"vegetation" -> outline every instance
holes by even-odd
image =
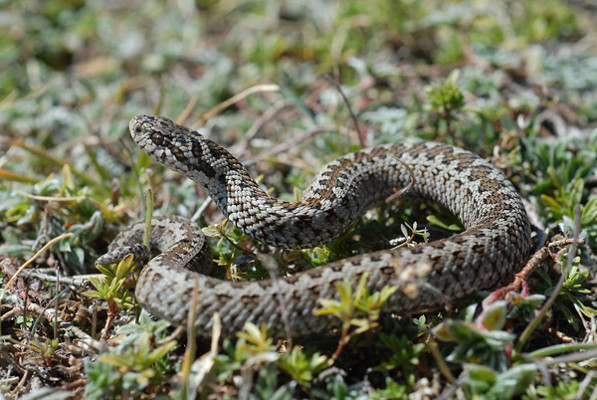
[[[595,266],[597,247],[597,9],[588,2],[556,0],[503,1],[371,0],[286,2],[225,0],[107,2],[90,0],[0,0],[0,317],[0,393],[7,398],[83,398],[406,399],[412,394],[427,398],[548,399],[596,399]],[[236,340],[206,343],[141,311],[132,293],[137,269],[132,259],[97,270],[92,266],[119,228],[144,217],[146,207],[158,214],[192,215],[203,209],[198,222],[209,234],[220,275],[238,279],[258,279],[269,276],[258,255],[267,249],[230,226],[191,182],[154,164],[130,142],[127,130],[129,118],[142,113],[167,115],[230,147],[280,199],[296,200],[322,164],[359,147],[404,140],[437,140],[462,146],[494,162],[516,185],[549,246],[543,247],[511,285],[435,312],[401,316],[384,315],[383,304],[397,288],[368,293],[362,284],[339,283],[338,298],[325,301],[317,313],[338,316],[340,331],[292,343],[274,340],[262,327],[247,324]],[[461,228],[457,220],[439,207],[399,199],[366,214],[352,230],[330,244],[305,251],[271,252],[280,266],[301,270],[380,247],[390,238],[409,246],[447,236]],[[156,204],[145,206],[145,191],[152,187]]]

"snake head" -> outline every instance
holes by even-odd
[[[197,132],[178,124],[167,118],[159,116],[139,115],[130,120],[129,127],[130,133],[137,146],[153,159],[166,167],[175,171],[188,176],[201,166],[199,160],[204,157],[205,138]],[[199,169],[207,175],[212,175],[211,167],[204,163]]]
[[[141,149],[154,160],[168,168],[184,175],[196,182],[210,195],[224,191],[222,186],[232,165],[236,171],[246,172],[238,160],[223,147],[193,130],[178,124],[167,118],[159,116],[140,115],[131,119],[129,126],[131,136],[137,145]]]

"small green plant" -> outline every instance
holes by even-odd
[[[131,254],[124,258],[117,264],[112,264],[105,266],[97,266],[97,269],[105,276],[99,277],[90,277],[90,282],[96,289],[81,293],[88,297],[101,299],[107,302],[108,306],[108,316],[104,330],[104,335],[106,335],[113,319],[122,309],[129,309],[137,306],[133,299],[132,293],[127,289],[123,288],[124,281],[128,278],[135,267],[133,263],[133,255]]]
[[[246,235],[225,218],[221,223],[203,228],[202,231],[206,236],[218,240],[213,247],[214,252],[218,258],[217,264],[225,268],[229,279],[239,279],[262,278],[266,276],[266,270],[261,265],[257,257],[247,249],[256,242],[247,235]],[[255,262],[258,267],[256,272],[251,271],[242,276],[236,272],[235,265],[248,262]]]
[[[387,334],[380,332],[379,337],[381,341],[392,353],[389,359],[381,364],[380,368],[384,370],[391,370],[398,369],[402,371],[402,375],[406,380],[410,388],[415,384],[415,368],[419,363],[419,356],[426,346],[422,343],[412,344],[405,335],[401,336],[400,338],[393,334]]]
[[[426,98],[429,105],[430,109],[437,112],[443,120],[445,124],[446,133],[448,136],[452,136],[452,125],[455,118],[454,112],[461,110],[464,105],[464,96],[457,84],[459,74],[459,70],[454,70],[444,82],[434,85],[432,85],[426,88]]]
[[[587,306],[580,300],[579,296],[591,294],[591,290],[582,286],[588,277],[589,273],[587,270],[580,271],[580,257],[575,257],[572,261],[572,265],[564,281],[555,303],[556,308],[562,312],[575,331],[580,330],[579,321],[575,313],[569,308],[568,304],[572,304],[574,308],[579,311],[587,318],[591,318],[597,315],[597,310]],[[554,286],[548,274],[541,270],[536,271],[547,287],[545,294],[548,296],[553,292]],[[566,262],[567,250],[563,249],[555,255],[555,259],[561,267],[562,273],[564,273],[564,269]]]
[[[267,392],[273,390],[271,386],[273,380],[277,381],[277,371],[275,363],[279,360],[280,356],[273,344],[273,339],[267,335],[265,324],[259,328],[253,323],[247,322],[244,327],[243,331],[237,334],[239,338],[234,345],[232,341],[226,339],[223,343],[223,348],[226,354],[219,354],[214,359],[214,367],[211,373],[215,376],[218,381],[225,381],[237,374],[245,375],[247,371],[251,371],[257,367],[262,370],[266,369],[271,372],[274,376],[270,377],[261,376],[258,380],[257,385],[261,385],[260,390]]]
[[[464,364],[464,370],[467,376],[466,385],[471,395],[490,400],[508,400],[524,392],[534,380],[537,373],[537,367],[533,364],[523,364],[515,366],[503,372],[499,373],[489,367],[477,364]]]
[[[570,232],[573,225],[575,209],[578,204],[582,207],[581,220],[581,226],[584,232],[581,237],[585,237],[588,245],[594,248],[597,243],[597,196],[588,190],[586,182],[594,175],[595,161],[595,153],[597,149],[597,131],[592,131],[588,136],[586,141],[579,141],[569,137],[564,137],[556,143],[547,143],[530,134],[522,140],[522,150],[523,162],[529,163],[531,167],[527,174],[529,179],[535,182],[530,192],[538,196],[539,214],[551,224],[558,224],[563,233]],[[572,151],[575,157],[570,157]]]
[[[446,221],[446,219],[443,219],[436,215],[432,214],[432,215],[427,216],[427,221],[432,224],[446,230],[454,232],[459,232],[464,230],[459,221]]]
[[[524,392],[534,380],[537,373],[536,365],[526,363],[510,367],[510,356],[515,335],[501,330],[505,325],[507,316],[507,301],[498,301],[487,306],[474,322],[448,320],[441,323],[433,331],[440,340],[452,342],[457,344],[448,357],[448,361],[462,363],[467,378],[465,383],[470,396],[494,400],[508,400]],[[472,316],[475,306],[467,308],[467,316]]]
[[[314,311],[314,314],[319,316],[326,315],[331,315],[339,319],[342,324],[340,341],[336,351],[332,358],[334,361],[338,357],[342,349],[353,337],[378,326],[378,321],[382,307],[396,291],[396,287],[384,286],[380,291],[370,294],[366,287],[369,273],[365,272],[360,279],[353,296],[353,291],[351,283],[346,279],[336,285],[336,289],[340,300],[328,299],[320,300],[321,308]],[[355,329],[350,331],[351,326]]]
[[[227,380],[240,370],[243,364],[250,356],[248,352],[240,350],[234,346],[233,342],[227,339],[225,339],[222,345],[222,349],[224,350],[225,354],[218,354],[214,359],[214,367],[212,371],[218,381],[223,381]],[[239,339],[236,344],[243,343],[244,339]]]
[[[333,252],[330,248],[330,244],[325,246],[320,246],[310,249],[295,251],[291,251],[289,255],[293,255],[295,252],[300,254],[304,257],[306,257],[310,264],[314,266],[319,266],[327,264],[330,262],[330,257]]]
[[[508,363],[508,351],[515,337],[514,335],[501,330],[506,323],[507,305],[506,301],[497,301],[486,308],[474,323],[460,320],[446,320],[432,330],[441,341],[454,342],[456,346],[447,359],[449,361],[463,363],[472,363],[484,365],[498,372],[506,371]]]
[[[77,189],[72,187],[72,178],[69,168],[64,168],[62,177],[51,175],[44,180],[19,191],[0,191],[0,218],[17,226],[36,226],[36,237],[57,236],[69,231],[72,235],[59,243],[53,251],[59,254],[74,270],[82,272],[90,257],[94,257],[95,253],[89,251],[93,242],[101,233],[105,218],[111,216],[110,210],[100,205],[89,196],[87,188]],[[4,242],[0,246],[0,252],[17,257],[26,258],[32,255],[32,246],[23,245],[24,237],[16,236],[17,230],[9,227],[8,232],[3,232]],[[48,216],[45,223],[40,222],[44,215]]]
[[[570,231],[570,226],[574,216],[574,209],[578,204],[582,204],[583,196],[585,192],[585,180],[578,178],[573,185],[564,185],[556,191],[555,198],[545,194],[540,195],[541,204],[546,208],[551,217],[558,221],[562,221],[559,227],[565,232]],[[581,222],[584,232],[581,237],[586,237],[590,243],[597,243],[597,196],[593,195],[586,202],[582,207]],[[555,169],[550,167],[551,174],[557,176],[558,174]],[[553,181],[560,178],[552,178]]]
[[[261,355],[263,359],[267,358],[268,361],[277,361],[279,356],[273,343],[273,339],[267,335],[265,324],[259,328],[253,323],[247,322],[244,327],[244,331],[238,333],[239,339],[234,343],[228,339],[224,339],[223,348],[226,354],[220,354],[215,357],[214,362],[214,370],[212,371],[220,381],[227,379],[242,369],[243,365],[252,357]],[[263,357],[266,353],[269,357]]]
[[[523,400],[574,400],[584,398],[579,395],[580,383],[578,380],[573,380],[569,382],[558,382],[557,385],[539,385],[535,387],[533,386],[529,387],[526,392],[522,397]]]
[[[88,361],[85,367],[88,377],[88,381],[85,390],[85,398],[96,399],[119,396],[126,392],[132,397],[137,396],[144,392],[158,393],[165,384],[164,374],[168,372],[170,368],[164,357],[178,344],[174,339],[161,343],[160,340],[169,324],[164,321],[153,321],[146,312],[142,312],[138,324],[131,324],[125,325],[118,329],[118,333],[126,335],[126,339],[117,346],[110,349],[108,353],[100,355],[96,361]]]
[[[122,371],[133,372],[136,376],[136,380],[140,387],[145,387],[151,382],[158,383],[161,377],[158,369],[154,368],[155,364],[175,347],[177,342],[173,340],[161,345],[156,348],[152,348],[150,333],[144,332],[140,337],[137,345],[130,347],[122,353],[115,353],[99,356],[98,361],[112,365],[118,368]]]
[[[409,398],[408,395],[411,391],[409,387],[406,385],[401,384],[395,381],[388,377],[386,380],[386,387],[383,389],[378,389],[370,396],[374,399],[385,400],[406,400]]]
[[[295,398],[294,394],[297,382],[293,380],[282,385],[279,384],[277,369],[276,365],[273,363],[267,363],[259,370],[254,390],[256,396],[251,396],[251,398],[262,400],[292,400]]]
[[[422,239],[423,243],[427,243],[429,238],[429,234],[428,229],[424,227],[419,229],[416,221],[414,221],[411,227],[408,223],[404,223],[400,226],[403,237],[391,241],[392,244],[396,245],[396,248],[405,246],[410,247],[417,245],[419,243],[414,239],[418,236]]]
[[[59,344],[59,339],[48,339],[43,343],[41,343],[36,340],[32,341],[31,344],[39,353],[42,357],[44,361],[46,368],[51,366],[54,354],[58,348]]]
[[[511,298],[514,308],[508,315],[509,318],[515,318],[520,316],[524,321],[530,321],[535,315],[537,308],[541,306],[545,300],[546,296],[539,294],[533,294],[525,296],[521,295],[512,294]]]
[[[299,346],[295,346],[289,353],[282,357],[280,359],[278,363],[281,369],[288,373],[292,378],[302,385],[307,385],[312,380],[315,375],[323,369],[331,365],[330,361],[326,356],[315,353],[309,356]]]
[[[317,373],[331,364],[330,360],[325,356],[316,353],[308,355],[297,345],[287,354],[275,352],[276,348],[273,344],[273,339],[267,335],[265,324],[259,328],[251,323],[246,323],[243,331],[238,333],[239,339],[234,347],[230,341],[225,340],[223,346],[226,353],[218,355],[215,359],[215,367],[213,372],[218,380],[224,380],[245,369],[260,365],[261,371],[266,369],[276,376],[277,372],[272,369],[271,365],[275,365],[285,372],[300,385],[307,385]],[[266,379],[261,383],[267,386],[266,377],[262,377],[258,379]],[[284,392],[293,388],[287,387]]]
[[[97,290],[88,291],[83,293],[85,296],[102,299],[108,302],[110,307],[114,308],[130,308],[134,306],[130,292],[121,290],[124,282],[128,277],[135,267],[133,263],[133,255],[131,254],[122,259],[118,264],[113,264],[106,266],[98,265],[96,268],[105,276],[101,277],[90,277],[90,281]]]
[[[350,400],[369,399],[370,389],[369,385],[363,381],[358,382],[348,385],[341,374],[328,375],[324,380],[325,384],[325,388],[314,387],[310,394],[311,394],[313,398],[323,400],[333,399],[346,400]]]
[[[259,329],[254,323],[247,322],[244,327],[244,331],[237,334],[240,340],[237,343],[236,349],[250,354],[258,354],[264,352],[272,352],[276,350],[276,348],[273,344],[273,339],[267,335],[266,327],[263,323]]]
[[[24,330],[29,330],[33,327],[34,319],[30,316],[18,316],[16,319],[16,323],[22,326]],[[0,275],[0,279],[2,278]]]

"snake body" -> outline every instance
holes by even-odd
[[[369,270],[368,289],[373,292],[387,285],[399,287],[383,310],[400,314],[445,307],[447,302],[469,296],[480,290],[493,288],[507,280],[523,263],[531,249],[530,224],[519,195],[503,174],[482,158],[460,148],[438,143],[401,143],[369,148],[341,157],[324,167],[304,194],[303,199],[295,203],[281,202],[265,193],[251,177],[241,163],[224,148],[194,131],[162,117],[140,115],[132,119],[129,126],[132,138],[141,149],[157,162],[192,179],[213,199],[227,218],[243,232],[262,242],[286,249],[313,247],[329,241],[341,234],[368,208],[380,202],[411,181],[408,171],[396,158],[410,166],[417,182],[406,195],[439,203],[456,215],[464,225],[465,232],[420,246],[386,250],[360,255],[279,279],[235,282],[213,278],[185,267],[203,265],[209,257],[202,249],[203,236],[194,223],[179,217],[154,219],[150,242],[159,255],[151,260],[140,273],[135,292],[139,303],[151,313],[178,325],[185,324],[192,304],[192,293],[197,283],[199,291],[195,325],[199,336],[211,336],[213,312],[220,312],[224,336],[231,336],[248,321],[258,324],[265,323],[270,335],[283,336],[285,332],[282,315],[285,311],[291,334],[300,336],[328,330],[338,324],[332,317],[312,315],[322,300],[337,297],[336,284],[346,278],[354,287],[364,273]],[[132,253],[147,261],[150,255],[139,248],[144,225],[136,224],[116,238],[106,255],[98,259],[98,263],[106,263]]]

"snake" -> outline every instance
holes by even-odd
[[[354,287],[366,275],[366,288],[371,294],[387,286],[397,290],[385,303],[383,311],[392,315],[404,315],[448,307],[454,301],[463,300],[508,281],[531,254],[531,226],[523,203],[514,186],[503,173],[483,158],[461,148],[436,142],[403,142],[366,148],[340,157],[323,167],[297,202],[280,201],[270,195],[253,179],[242,163],[225,148],[194,130],[160,116],[139,115],[131,119],[129,126],[131,137],[138,147],[156,162],[191,179],[214,201],[226,218],[240,230],[256,240],[281,249],[313,248],[333,240],[350,228],[362,214],[414,180],[416,184],[403,195],[410,198],[440,204],[460,220],[464,228],[459,234],[412,247],[406,246],[360,254],[294,274],[266,279],[232,281],[209,276],[212,256],[202,231],[194,222],[179,216],[153,217],[148,248],[142,244],[145,222],[137,222],[117,235],[97,264],[106,264],[132,254],[143,267],[136,282],[135,295],[139,304],[151,314],[180,326],[187,326],[189,315],[195,315],[194,327],[198,336],[208,338],[212,335],[214,313],[220,313],[221,335],[231,338],[249,322],[266,327],[268,335],[283,338],[290,333],[296,337],[332,332],[340,326],[340,320],[332,315],[314,315],[324,299],[339,299],[337,285],[346,280]]]

